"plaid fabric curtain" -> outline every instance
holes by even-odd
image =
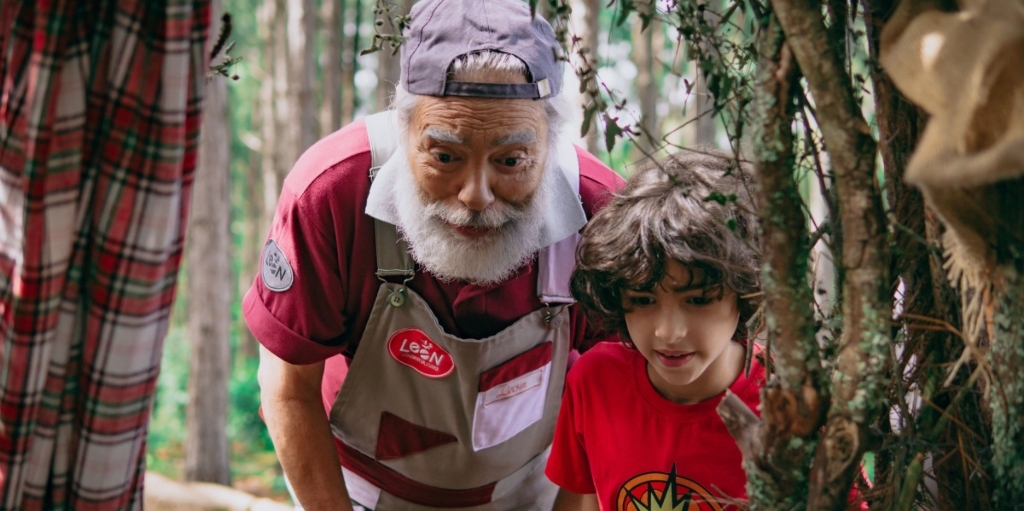
[[[0,344],[0,510],[105,510],[141,508],[147,427],[180,261],[196,152],[207,57],[203,51],[209,19],[209,0],[1,0],[0,11]]]

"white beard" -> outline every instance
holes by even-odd
[[[409,245],[413,259],[434,276],[444,281],[464,281],[483,286],[496,284],[511,277],[523,266],[532,261],[539,248],[540,235],[544,222],[543,211],[555,186],[552,179],[558,171],[553,154],[548,156],[548,164],[537,190],[527,203],[513,206],[498,199],[483,211],[475,212],[463,206],[452,206],[438,202],[430,202],[412,175],[405,151],[400,148],[394,155],[402,164],[395,182],[395,206],[400,222],[398,229]],[[449,224],[471,227],[494,228],[491,232],[479,238],[469,238],[455,232]]]

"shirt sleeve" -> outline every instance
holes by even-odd
[[[286,186],[282,193],[268,238],[263,249],[257,274],[251,287],[243,299],[243,315],[254,337],[267,349],[285,361],[294,364],[309,364],[321,361],[342,352],[341,336],[345,331],[343,280],[340,270],[342,259],[334,239],[331,215],[319,212],[327,208],[309,208]]]
[[[548,478],[559,487],[578,494],[592,494],[596,492],[591,473],[589,460],[586,450],[582,433],[576,426],[584,423],[578,415],[579,407],[576,403],[577,394],[575,385],[567,379],[567,386],[563,396],[552,445],[545,472]]]

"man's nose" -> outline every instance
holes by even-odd
[[[469,175],[463,184],[458,197],[461,202],[469,209],[475,211],[481,211],[487,208],[495,200],[494,195],[491,189],[486,169],[479,167],[470,171]]]

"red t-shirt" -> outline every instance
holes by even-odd
[[[646,368],[646,361],[639,352],[615,341],[596,346],[580,358],[569,372],[546,474],[558,486],[579,494],[596,494],[603,511],[639,511],[632,498],[649,508],[650,491],[658,503],[671,497],[671,488],[666,492],[671,473],[675,475],[675,505],[689,497],[690,506],[668,505],[664,508],[708,511],[725,509],[730,498],[746,498],[745,488],[746,478],[741,465],[741,453],[715,410],[724,394],[693,405],[676,404],[661,396],[650,382]],[[756,412],[765,371],[755,357],[748,377],[741,374],[729,389]]]
[[[346,365],[342,355],[352,358],[363,333],[380,284],[376,276],[376,256],[373,218],[364,213],[370,186],[369,171],[372,157],[364,121],[357,121],[317,142],[299,159],[285,181],[268,239],[277,245],[293,272],[289,287],[281,291],[270,290],[258,274],[243,300],[244,317],[255,338],[270,351],[291,364],[307,364],[327,360],[322,391],[328,408],[343,381]],[[501,284],[485,287],[457,282],[442,282],[419,270],[408,286],[426,301],[447,333],[464,338],[484,338],[501,331],[525,315],[543,306],[536,294],[536,262]],[[611,198],[611,192],[621,188],[623,180],[593,156],[577,148],[580,165],[580,195],[588,218]],[[588,329],[583,315],[574,305],[571,309],[573,345],[582,349],[600,340],[598,333]]]

